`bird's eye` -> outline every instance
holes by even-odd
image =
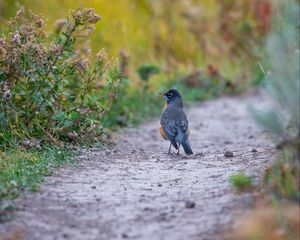
[[[173,93],[169,93],[168,96],[169,98],[173,97]]]

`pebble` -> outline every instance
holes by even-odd
[[[253,154],[254,153],[257,152],[257,149],[252,149]]]
[[[234,156],[233,152],[229,151],[226,151],[224,154],[224,156],[230,158],[228,157],[233,157]]]
[[[159,220],[164,221],[168,220],[167,219],[167,213],[163,212],[159,214]]]
[[[185,207],[188,208],[195,208],[196,204],[195,202],[189,200],[185,202]]]
[[[122,233],[122,238],[128,238],[128,235],[126,233]]]

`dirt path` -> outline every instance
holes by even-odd
[[[25,198],[18,200],[19,207],[16,212],[14,221],[0,225],[0,236],[4,236],[17,229],[21,229],[22,239],[46,240],[51,239],[129,239],[166,240],[222,239],[220,232],[231,227],[232,218],[235,214],[245,211],[251,204],[251,197],[248,193],[236,194],[228,182],[228,177],[241,170],[257,178],[271,160],[274,153],[273,147],[265,137],[262,131],[258,129],[245,110],[245,102],[260,103],[260,97],[249,96],[242,98],[225,98],[196,105],[187,111],[190,120],[192,148],[196,154],[190,157],[165,154],[168,150],[168,143],[162,140],[158,131],[158,121],[148,122],[134,130],[129,130],[121,135],[121,139],[115,148],[105,152],[94,149],[80,153],[78,166],[61,170],[56,176],[48,177],[38,193],[29,193]],[[234,158],[224,158],[225,149],[234,152]],[[186,201],[196,202],[195,208],[185,208]],[[251,152],[254,148],[258,152]]]

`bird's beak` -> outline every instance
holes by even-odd
[[[168,98],[166,94],[166,92],[162,92],[164,93],[158,93],[162,96],[164,97],[162,98],[166,99],[164,100],[168,102]]]
[[[164,96],[166,94],[164,92],[160,92],[158,93],[160,96]]]

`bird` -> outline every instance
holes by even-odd
[[[188,136],[189,138],[189,123],[186,115],[183,109],[183,102],[181,94],[175,89],[171,89],[166,92],[161,94],[165,98],[166,104],[162,112],[160,120],[160,127],[159,129],[162,137],[166,140],[170,141],[169,154],[171,153],[171,147],[173,146],[177,151],[177,155],[179,155],[180,149],[181,144],[185,153],[189,155],[193,154],[189,141]]]

